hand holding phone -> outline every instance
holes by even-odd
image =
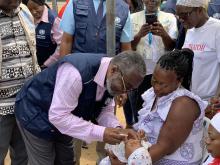
[[[153,23],[157,22],[157,14],[155,13],[145,13],[146,24],[147,23],[149,25],[153,25]]]

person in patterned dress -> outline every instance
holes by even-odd
[[[28,9],[22,4],[20,4],[22,0],[0,0],[0,165],[4,164],[4,160],[9,148],[10,150],[11,163],[14,165],[27,165],[27,156],[24,144],[19,130],[17,126],[16,121],[14,114],[14,110],[15,100],[16,95],[25,82],[32,77],[35,72],[37,72],[38,65],[37,65],[35,45],[35,37],[34,24],[33,19]]]

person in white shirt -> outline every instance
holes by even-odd
[[[145,63],[147,67],[147,73],[143,82],[136,91],[129,93],[129,98],[132,105],[131,105],[134,116],[135,121],[129,124],[133,124],[137,122],[137,111],[142,108],[143,101],[141,98],[141,94],[151,87],[151,80],[152,74],[156,65],[156,63],[161,56],[168,51],[173,50],[175,46],[175,42],[177,38],[178,33],[177,24],[177,20],[173,14],[164,12],[159,9],[162,0],[143,0],[145,8],[144,10],[131,14],[131,20],[133,27],[134,39],[131,43],[132,45],[132,49],[137,51],[144,57]],[[145,15],[149,15],[150,14],[155,14],[156,16],[155,22],[149,22]]]
[[[193,67],[191,87],[191,91],[199,96],[205,100],[210,100],[214,97],[219,97],[220,91],[219,93],[220,81],[220,45],[219,47],[220,41],[220,21],[208,16],[206,8],[207,8],[208,2],[207,0],[178,0],[177,2],[176,13],[179,20],[183,23],[184,27],[188,29],[183,47],[185,48],[189,48],[194,51],[194,63]]]

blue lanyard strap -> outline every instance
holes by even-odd
[[[150,46],[152,44],[153,36],[152,32],[149,32],[148,35],[148,42]]]

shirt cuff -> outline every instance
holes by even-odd
[[[98,141],[103,141],[104,134],[105,128],[105,127],[97,125],[94,125],[94,127],[91,133],[92,137]]]

